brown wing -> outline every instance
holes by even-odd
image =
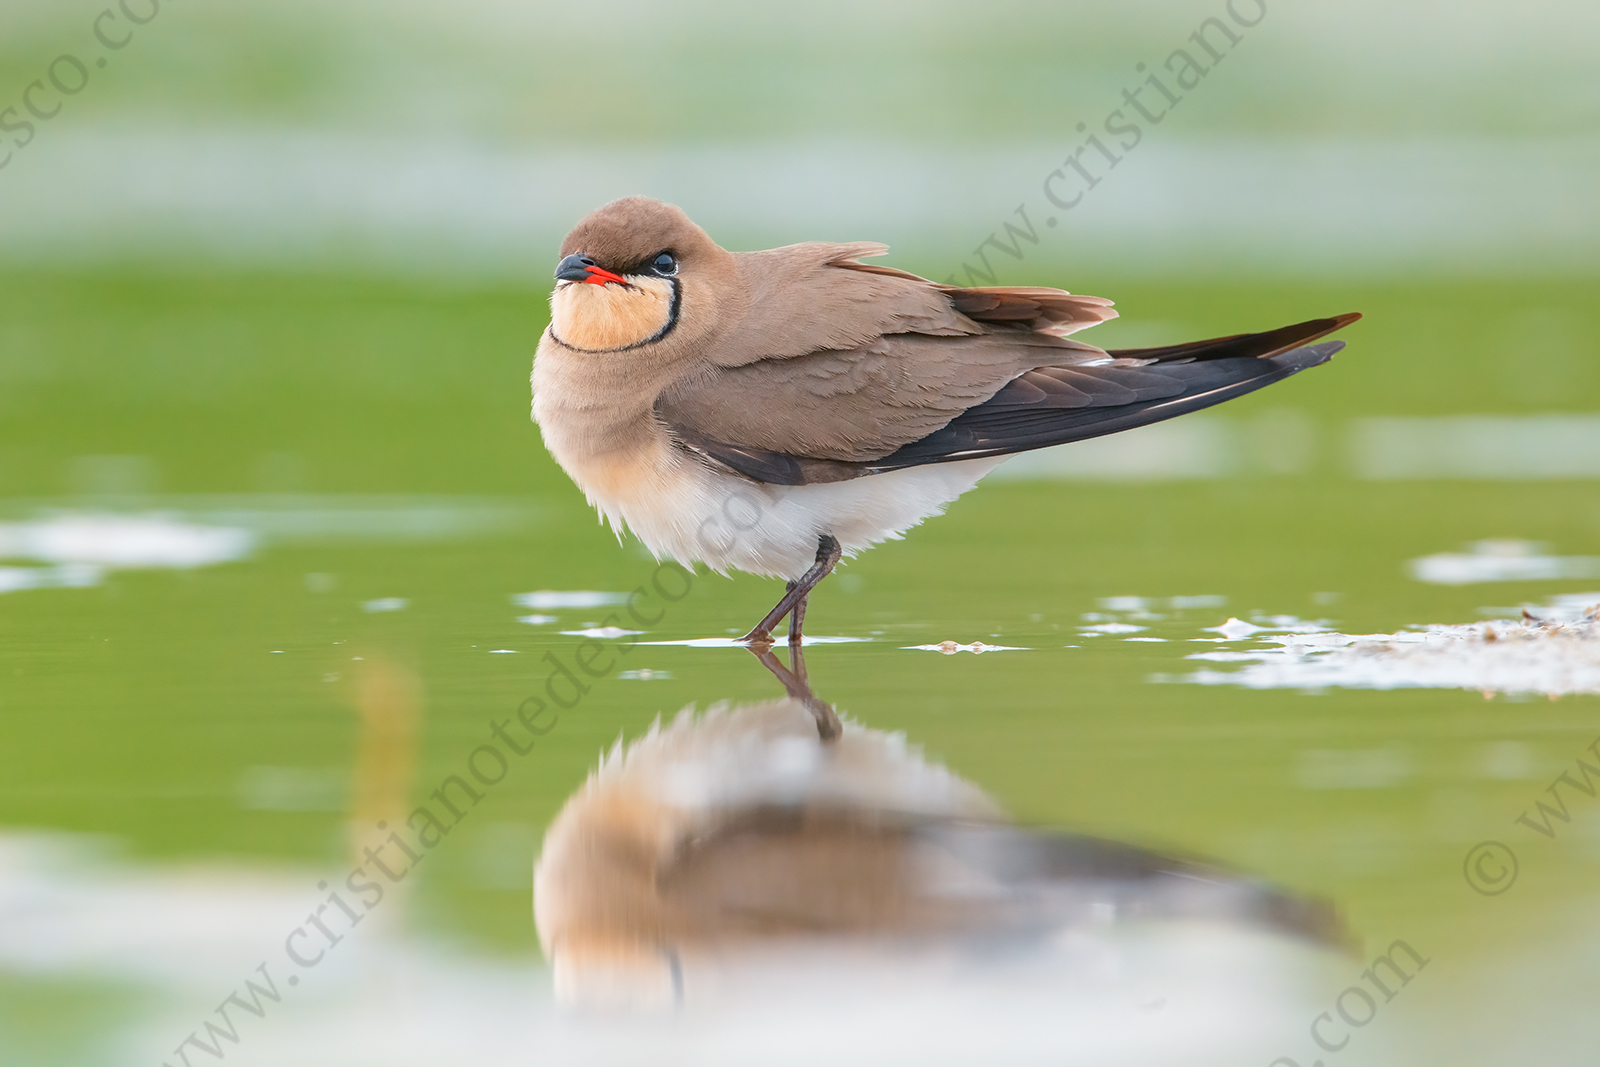
[[[968,336],[983,332],[984,327],[956,310],[947,296],[931,282],[898,272],[863,272],[843,268],[858,256],[882,255],[887,246],[869,243],[837,244],[814,242],[733,255],[747,303],[742,309],[728,309],[735,321],[704,354],[716,365],[731,367],[762,361],[785,359],[823,351],[845,351],[868,345],[885,335],[913,333],[935,336]]]
[[[959,414],[983,402],[1027,369],[1105,359],[1104,351],[1065,338],[1065,333],[1116,316],[1107,300],[1038,287],[964,289],[939,285],[903,271],[858,263],[856,258],[883,254],[883,245],[811,243],[735,256],[750,302],[705,353],[711,368],[674,384],[658,399],[657,411],[684,443],[708,454],[733,451],[744,455],[746,468],[760,454],[776,454],[806,465],[877,460],[943,427]]]
[[[807,459],[858,462],[878,459],[937,430],[968,409],[984,402],[1017,376],[1034,367],[1105,359],[1103,350],[1047,334],[1009,331],[962,337],[940,337],[909,333],[880,337],[866,345],[845,351],[823,351],[782,359],[766,359],[732,367],[720,367],[673,385],[657,401],[657,412],[688,443],[716,442],[749,450],[774,452]]]
[[[1076,330],[1116,317],[1109,300],[1041,287],[960,288],[942,285],[897,269],[858,262],[858,258],[882,255],[888,246],[872,243],[835,244],[814,242],[734,256],[749,302],[736,326],[718,340],[707,354],[719,366],[737,366],[760,360],[790,358],[820,351],[842,351],[863,347],[884,336],[906,334],[946,337],[971,336],[998,330],[1065,336]]]

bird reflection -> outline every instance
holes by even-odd
[[[811,689],[799,649],[787,667],[768,650],[757,656],[785,687],[784,699],[682,712],[625,747],[620,740],[550,826],[535,871],[535,918],[546,956],[553,964],[558,998],[572,1006],[622,1008],[672,1006],[742,984],[727,976],[754,959],[815,958],[818,949],[888,959],[1049,959],[1080,934],[1184,923],[1208,924],[1333,946],[1345,937],[1334,909],[1213,864],[1095,837],[1016,826],[982,789],[925,757],[902,736],[840,719]]]
[[[810,687],[801,646],[797,644],[791,646],[792,666],[784,666],[769,646],[754,645],[748,650],[782,685],[789,698],[798,702],[811,712],[816,722],[819,738],[823,742],[830,742],[838,739],[843,729],[832,706],[818,697]]]

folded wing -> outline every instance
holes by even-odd
[[[879,459],[946,426],[963,413],[992,398],[1026,370],[1042,365],[1107,359],[1104,351],[1067,339],[1028,331],[952,338],[907,334],[879,337],[869,344],[843,351],[824,351],[719,368],[673,384],[657,401],[657,412],[686,442],[713,441],[744,448],[821,460],[860,463]]]
[[[1262,333],[1225,337],[1161,348],[1106,352],[1065,335],[1115,316],[1108,300],[1039,287],[957,288],[856,259],[881,253],[884,246],[811,244],[747,255],[754,304],[709,353],[711,369],[675,384],[658,399],[657,412],[681,444],[729,470],[764,483],[794,485],[845,480],[919,465],[1002,455],[1117,432],[1219,403],[1330,359],[1342,343],[1307,344],[1360,316],[1314,320]]]

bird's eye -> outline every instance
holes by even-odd
[[[678,265],[676,258],[669,252],[663,251],[656,256],[651,265],[653,272],[662,276],[676,275]]]

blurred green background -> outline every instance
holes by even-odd
[[[1600,731],[1594,696],[1489,701],[1462,690],[1251,690],[1148,682],[1189,672],[1186,641],[1231,615],[1292,614],[1356,634],[1459,621],[1595,586],[1594,578],[1439,587],[1409,578],[1407,561],[1492,537],[1545,545],[1555,556],[1600,556],[1599,198],[1600,12],[1587,4],[1277,4],[1059,225],[1046,228],[1042,182],[1141,78],[1225,4],[547,4],[203,3],[170,4],[108,52],[92,34],[100,7],[12,0],[0,12],[0,109],[61,106],[0,169],[0,524],[0,747],[0,821],[19,843],[59,834],[115,850],[112,871],[286,870],[305,885],[346,863],[345,822],[361,731],[353,656],[398,664],[421,688],[413,788],[420,797],[545,679],[544,653],[568,655],[606,609],[567,609],[536,625],[509,598],[531,590],[630,590],[654,563],[601,528],[528,422],[528,376],[561,233],[613,196],[642,192],[678,202],[727,248],[809,239],[886,240],[892,265],[944,279],[1023,205],[1039,239],[989,257],[998,278],[1114,297],[1124,317],[1085,338],[1108,346],[1165,343],[1362,310],[1334,363],[1204,415],[1168,445],[1210,457],[1196,466],[1135,446],[981,486],[936,522],[851,564],[812,599],[811,626],[872,642],[818,648],[809,658],[818,691],[867,725],[898,730],[1023,819],[1213,856],[1338,903],[1373,947],[1405,936],[1441,962],[1387,1020],[1400,1061],[1491,1062],[1507,1047],[1578,1064],[1567,1005],[1592,983],[1600,804],[1576,805],[1570,833],[1529,845],[1516,891],[1488,902],[1462,885],[1461,856],[1476,841],[1519,834],[1511,822]],[[534,958],[529,869],[541,830],[610,743],[689,703],[774,697],[773,681],[737,650],[639,647],[620,664],[670,678],[604,678],[427,863],[407,907],[417,930],[482,957]],[[149,975],[7,959],[0,949],[0,1060],[115,1063],[142,1035],[99,1044],[68,1032],[129,1034],[208,1011],[207,987],[147,1007]],[[131,515],[254,530],[253,550],[218,566],[113,566],[78,580],[18,532],[58,516]],[[760,615],[776,583],[705,575],[645,640],[719,636]],[[1107,597],[1225,596],[1148,623],[1164,647],[1078,634]],[[1479,469],[1429,444],[1430,418],[1496,416],[1509,468]],[[1388,753],[1402,771],[1364,788],[1307,785],[1307,752]],[[1419,459],[1373,459],[1374,419],[1403,419]],[[901,647],[948,639],[1024,646],[1032,651],[946,658]],[[73,96],[48,84],[53,60],[81,56],[89,84]],[[1550,435],[1548,417],[1577,415],[1577,432]],[[419,507],[442,520],[397,533]]]

